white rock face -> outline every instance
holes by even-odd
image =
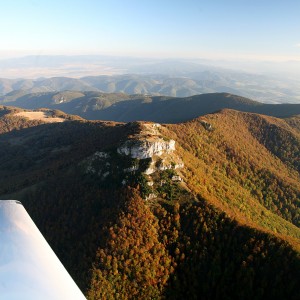
[[[172,169],[176,169],[183,168],[184,166],[184,164],[182,163],[178,163],[180,164],[171,165],[173,164],[159,166],[158,169],[158,170],[162,171]]]
[[[160,138],[156,138],[158,139],[140,141],[136,141],[130,140],[126,141],[123,145],[118,148],[117,151],[120,154],[126,155],[131,157],[132,158],[144,159],[153,157],[155,155],[159,156],[163,154],[164,153],[169,153],[175,150],[175,142],[174,140],[166,141]]]
[[[138,170],[138,166],[136,165],[137,166],[132,166],[123,170],[126,174],[127,173],[133,172]]]
[[[157,195],[153,193],[149,194],[145,199],[145,200],[149,200],[157,198]]]
[[[86,299],[58,259],[20,202],[13,200],[0,200],[0,293],[0,298],[6,300],[60,300],[64,299],[81,300]]]
[[[147,175],[150,175],[156,172],[157,170],[157,169],[153,167],[149,167],[149,169],[148,167],[144,173]]]

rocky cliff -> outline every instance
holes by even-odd
[[[132,158],[136,158],[141,159],[151,158],[155,155],[160,156],[165,153],[170,153],[175,150],[175,141],[173,140],[166,141],[161,138],[157,137],[151,137],[144,140],[129,140],[127,141],[117,149],[118,153],[129,156]]]
[[[97,176],[102,181],[108,181],[110,185],[113,182],[125,185],[133,181],[143,185],[146,191],[144,194],[145,199],[152,199],[158,197],[157,187],[177,182],[181,182],[181,178],[177,171],[185,166],[176,153],[175,141],[164,137],[161,133],[161,125],[152,123],[137,123],[130,126],[138,126],[139,130],[124,141],[121,142],[117,149],[113,149],[108,152],[96,152],[92,155],[84,160],[81,165],[84,166],[85,173]],[[167,175],[162,173],[169,171]],[[162,179],[161,176],[166,178]]]

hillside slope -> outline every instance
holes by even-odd
[[[245,113],[229,110],[225,110],[219,113],[210,115],[182,124],[168,126],[176,135],[171,135],[182,147],[182,155],[186,164],[185,173],[189,187],[214,201],[223,210],[229,209],[232,216],[242,215],[242,219],[259,224],[276,232],[287,232],[289,227],[292,232],[297,233],[297,229],[285,222],[280,221],[277,216],[283,218],[299,227],[299,190],[300,186],[298,152],[299,154],[299,135],[286,121],[261,115]],[[280,229],[274,225],[277,224],[286,224]],[[268,212],[263,209],[260,205],[267,208]],[[277,150],[282,148],[284,144],[284,151]]]
[[[12,126],[8,128],[1,124],[0,155],[0,198],[15,198],[21,200],[35,222],[74,279],[89,299],[268,299],[272,298],[297,299],[300,274],[300,237],[299,218],[300,180],[298,160],[299,131],[297,117],[285,120],[260,115],[227,110],[195,119],[186,123],[163,125],[144,122],[122,123],[76,120],[69,116],[62,122],[49,124],[41,120],[37,123],[22,118],[22,126],[14,108],[5,107],[1,112],[0,122],[9,117]],[[284,144],[285,152],[280,151]]]

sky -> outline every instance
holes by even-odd
[[[242,59],[267,60],[300,60],[300,1],[296,0],[147,0],[13,0],[0,0],[0,58],[25,55],[62,54],[106,54],[122,56],[177,58]]]

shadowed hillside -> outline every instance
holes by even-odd
[[[7,105],[12,105],[30,109],[35,109],[43,107],[51,109],[58,109],[70,114],[76,114],[86,119],[95,120],[111,120],[121,122],[127,122],[139,120],[167,123],[175,123],[187,121],[196,117],[221,110],[225,108],[248,112],[253,112],[278,117],[290,117],[300,113],[300,104],[264,104],[239,96],[226,93],[215,93],[198,95],[190,97],[182,98],[159,96],[135,95],[119,94],[108,94],[96,92],[79,92],[65,91],[63,92],[39,93],[18,96],[14,101],[4,103]],[[14,95],[5,97],[8,99],[14,99]]]

